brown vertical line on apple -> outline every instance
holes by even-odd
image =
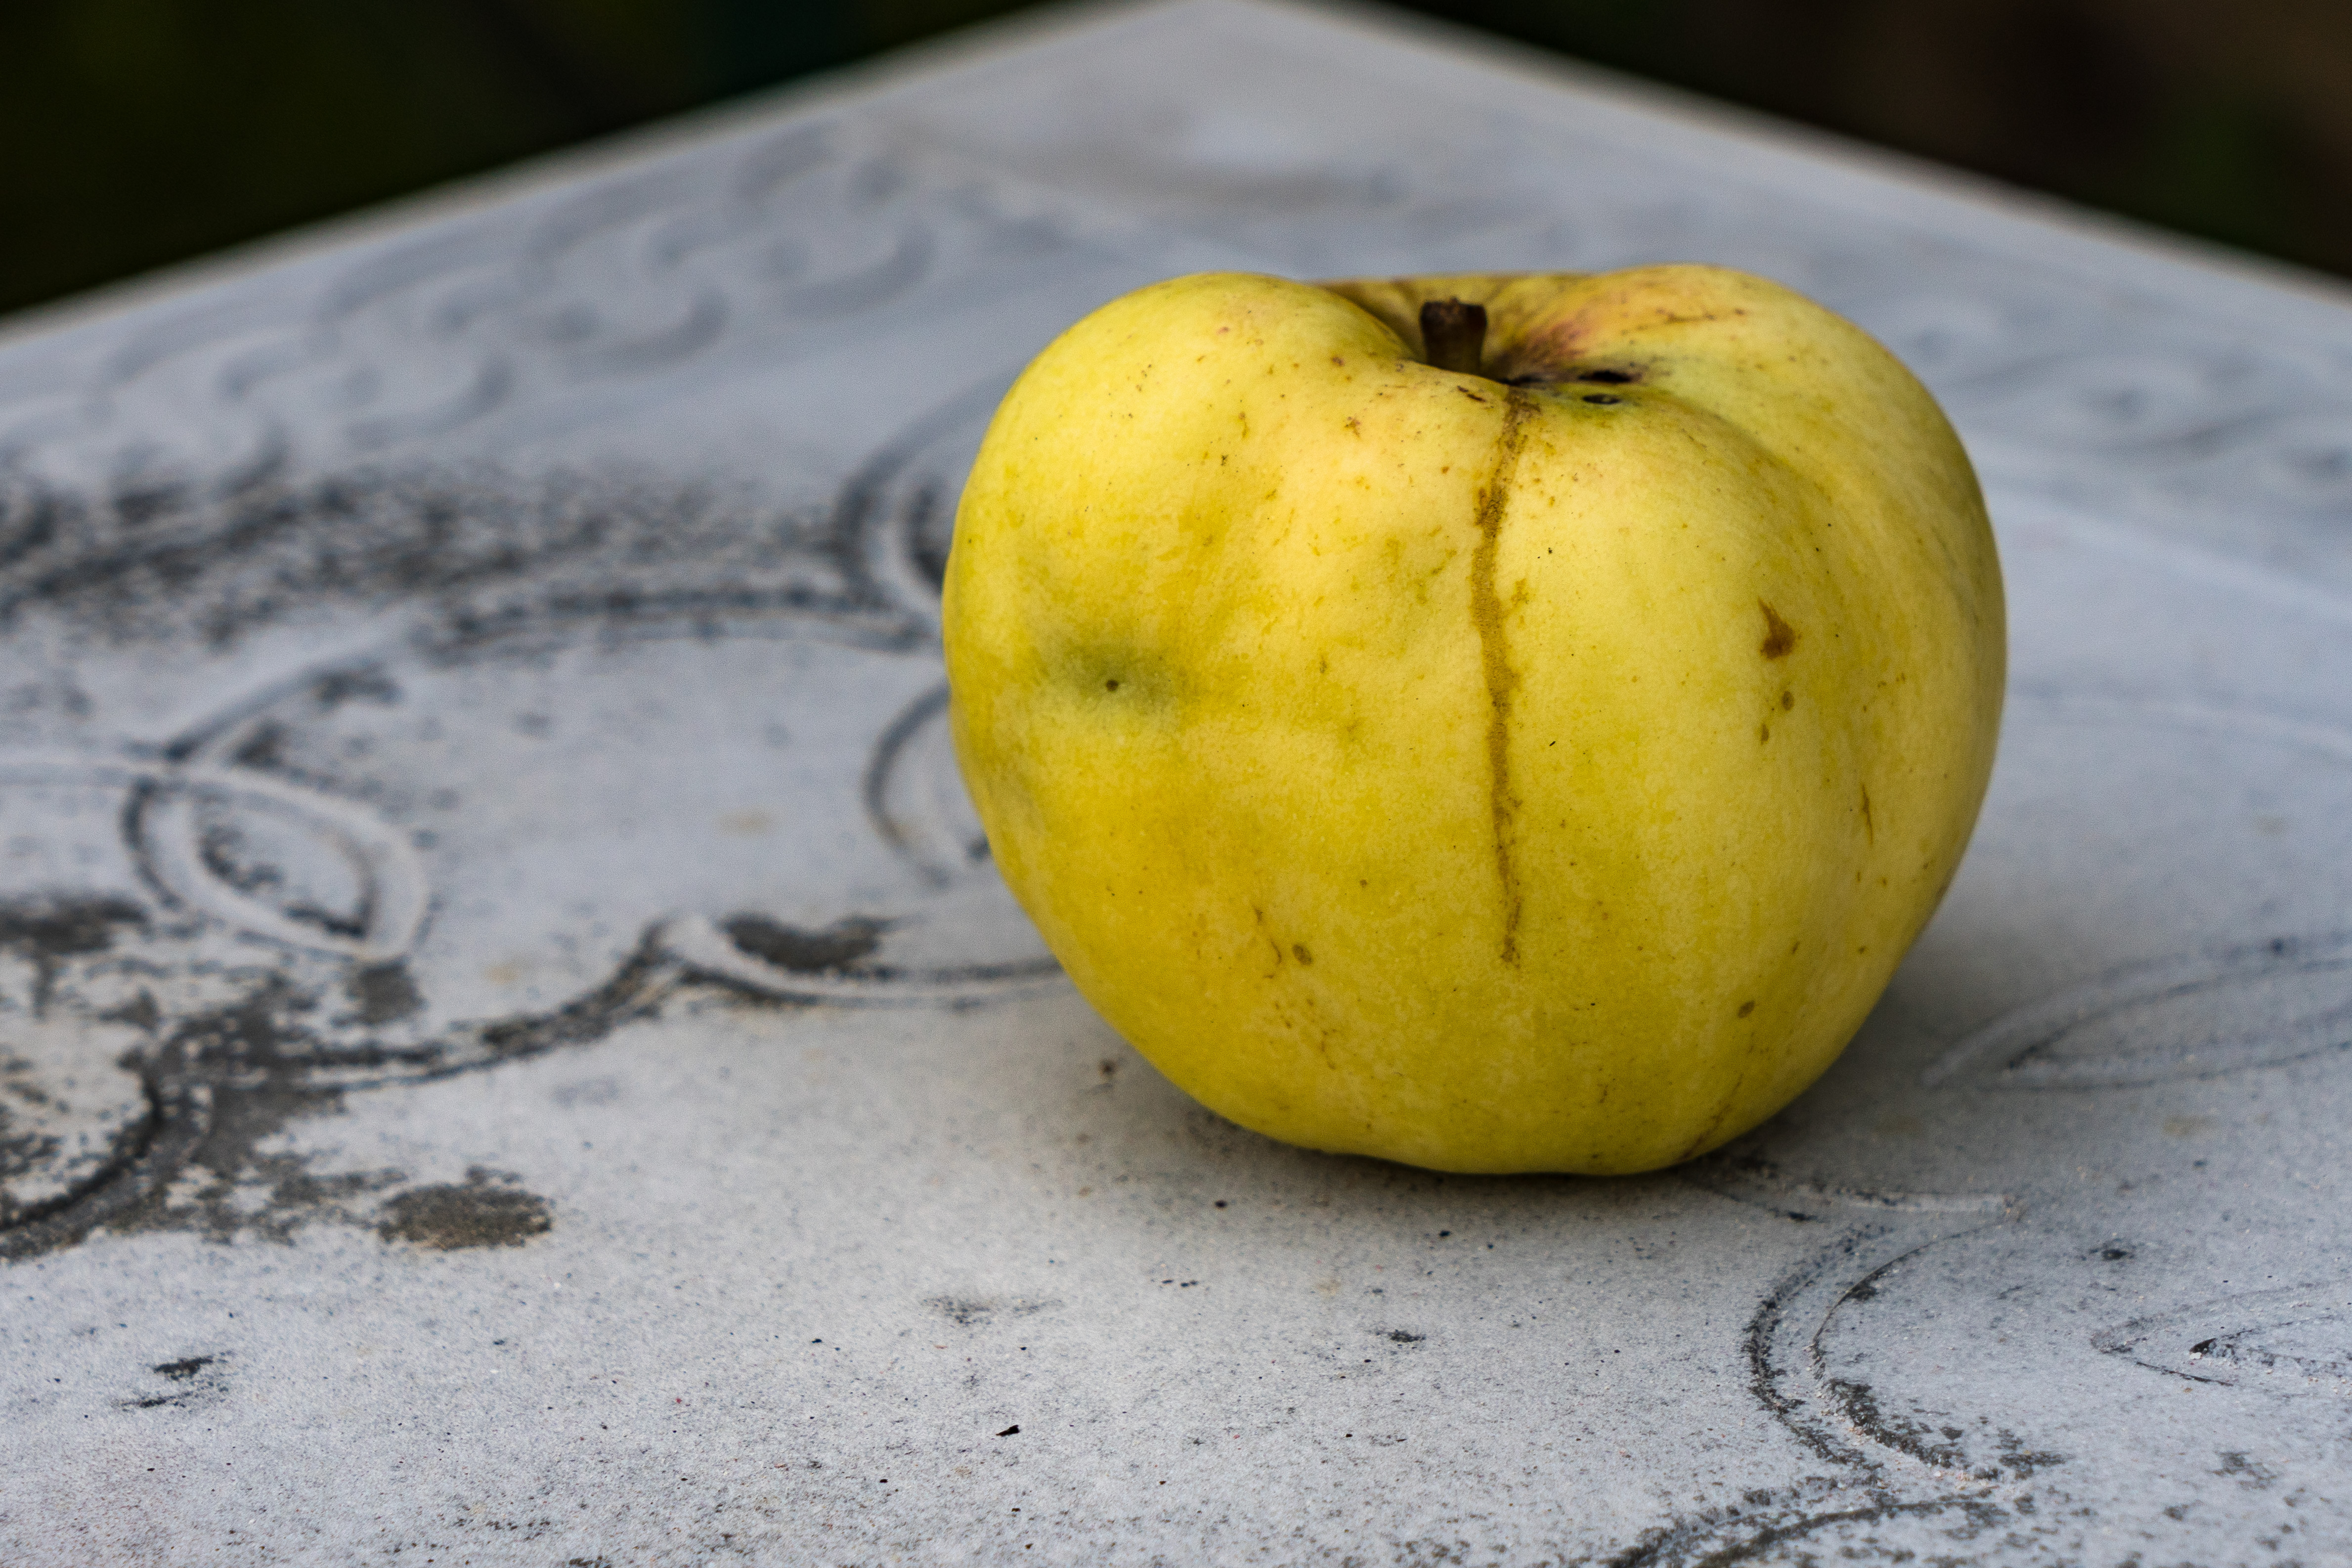
[[[1477,494],[1475,520],[1479,537],[1471,559],[1470,609],[1479,639],[1484,677],[1490,705],[1486,731],[1490,777],[1490,805],[1503,914],[1502,963],[1516,968],[1521,901],[1512,854],[1518,802],[1511,788],[1508,752],[1511,705],[1519,679],[1509,661],[1502,603],[1494,584],[1500,532],[1521,447],[1525,423],[1535,411],[1534,399],[1523,390],[1508,391],[1493,468]]]

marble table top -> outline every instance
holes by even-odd
[[[594,149],[0,328],[0,1557],[8,1564],[1394,1563],[2324,1563],[2352,1552],[2352,295],[1380,15],[1181,0],[1069,13]],[[1717,260],[1775,276],[1864,323],[1924,375],[1958,423],[1987,483],[2012,595],[2013,676],[2000,767],[1973,849],[1941,912],[1840,1065],[1788,1111],[1717,1157],[1639,1180],[1462,1179],[1280,1148],[1191,1105],[1091,1016],[994,879],[945,743],[935,592],[961,468],[1008,378],[1061,325],[1133,285],[1213,266],[1316,275],[1620,264]]]

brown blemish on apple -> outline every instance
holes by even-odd
[[[1266,929],[1266,923],[1262,907],[1252,905],[1252,910],[1255,921],[1259,930],[1261,938],[1266,942],[1275,960],[1275,969],[1265,972],[1265,978],[1270,979],[1278,973],[1286,958],[1282,948]]]
[[[1512,858],[1518,803],[1510,784],[1508,749],[1511,706],[1519,679],[1509,662],[1503,604],[1496,589],[1495,574],[1500,531],[1521,447],[1526,422],[1537,405],[1527,393],[1514,389],[1507,395],[1492,471],[1477,493],[1475,523],[1479,536],[1471,559],[1471,616],[1479,636],[1482,668],[1490,704],[1486,733],[1490,776],[1490,806],[1503,915],[1502,962],[1516,967],[1518,962],[1517,933],[1523,904]]]
[[[1799,633],[1768,604],[1759,600],[1759,604],[1766,622],[1767,631],[1759,649],[1767,660],[1776,660],[1788,655],[1797,644]]]
[[[1739,1072],[1718,1109],[1705,1128],[1683,1152],[1675,1157],[1675,1163],[1692,1158],[1711,1146],[1718,1131],[1738,1103],[1757,1047],[1751,1043],[1748,1058],[1743,1062]],[[1740,1016],[1746,1016],[1753,1005],[1752,1002],[1740,1010]]]
[[[1601,364],[1580,363],[1576,345],[1554,333],[1497,349],[1490,367],[1495,378],[1511,385],[1554,389],[1571,384],[1621,386],[1642,383],[1649,365],[1622,363]]]

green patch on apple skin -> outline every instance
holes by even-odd
[[[1078,700],[1093,704],[1105,717],[1165,715],[1176,706],[1179,684],[1164,659],[1139,647],[1095,647],[1066,653],[1055,660],[1057,685]]]

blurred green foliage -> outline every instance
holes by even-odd
[[[1431,12],[1617,68],[2218,241],[2352,275],[2352,5],[2341,0],[1458,0]]]
[[[866,42],[824,10],[796,25],[776,26],[776,9],[715,0],[7,0],[0,5],[0,206],[9,238],[0,248],[0,309],[18,306],[351,208],[854,56]]]
[[[780,82],[1015,7],[1001,0],[0,0],[0,310],[23,306],[764,85]],[[1423,0],[1433,15],[2261,251],[2352,274],[2352,6],[2332,0]]]

